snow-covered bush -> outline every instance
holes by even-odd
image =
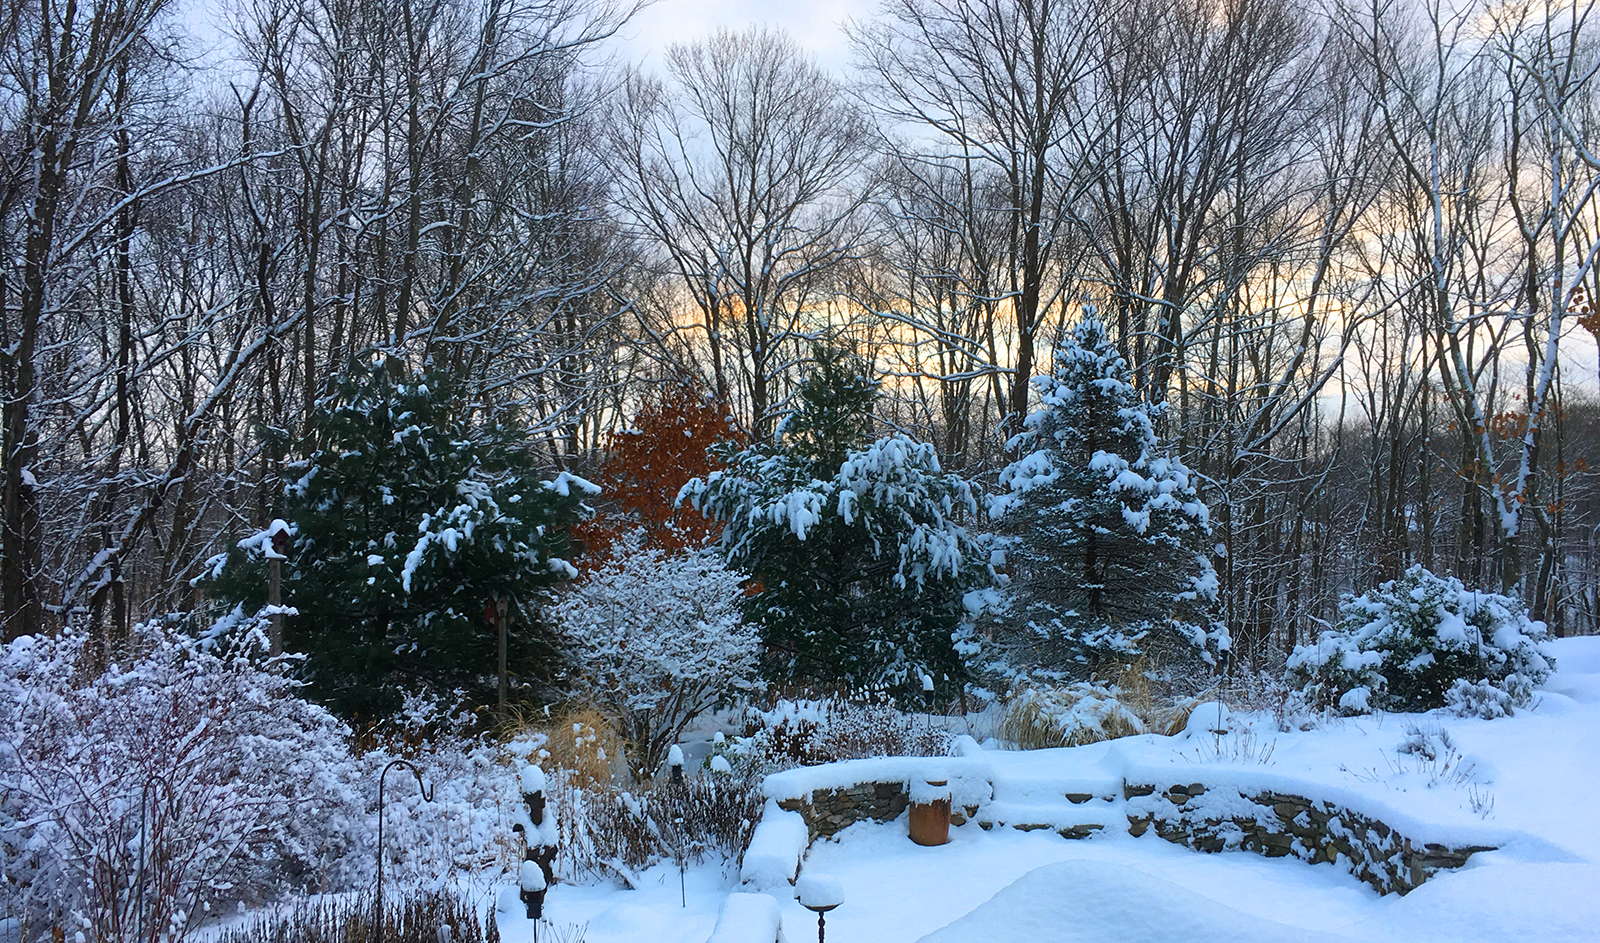
[[[1008,703],[997,733],[1001,739],[1023,749],[1034,749],[1080,745],[1151,732],[1150,724],[1122,700],[1116,688],[1105,684],[1079,682],[1060,686],[1028,686]]]
[[[1353,714],[1374,710],[1421,711],[1444,707],[1485,717],[1500,716],[1528,702],[1534,689],[1555,669],[1543,623],[1533,620],[1515,599],[1495,593],[1467,590],[1457,578],[1437,576],[1420,566],[1413,566],[1400,578],[1341,602],[1339,624],[1312,644],[1298,646],[1287,661],[1287,676],[1311,703]]]
[[[7,644],[0,655],[0,873],[0,911],[22,918],[31,933],[57,928],[101,940],[126,939],[135,930],[137,887],[143,874],[146,930],[175,941],[218,906],[262,899],[288,887],[348,887],[359,874],[366,823],[359,768],[348,752],[349,730],[325,710],[296,696],[296,684],[261,657],[267,645],[263,621],[235,615],[197,640],[158,623],[135,627],[130,655],[95,676],[84,674],[86,636],[24,637]]]
[[[546,589],[577,574],[568,560],[568,528],[587,513],[582,501],[598,487],[564,472],[547,480],[516,423],[486,421],[447,374],[417,372],[382,357],[354,367],[313,417],[315,449],[292,467],[280,501],[292,535],[282,565],[283,602],[298,611],[284,621],[285,649],[307,655],[300,674],[312,696],[347,717],[377,717],[398,709],[402,690],[425,687],[442,696],[463,688],[480,704],[493,700],[498,633],[483,613],[490,598],[509,601],[508,668],[519,682],[548,683],[559,662],[555,641],[536,614]],[[244,538],[229,554],[215,558],[203,580],[218,597],[255,609],[265,601],[265,548],[261,534]]]
[[[1518,704],[1526,704],[1531,698],[1531,686],[1519,683],[1509,684],[1503,688],[1486,679],[1474,683],[1463,678],[1455,680],[1445,695],[1446,707],[1450,712],[1463,717],[1475,716],[1484,719],[1493,719],[1511,715]]]
[[[760,647],[756,629],[741,620],[742,576],[726,568],[718,555],[645,547],[638,533],[617,541],[608,561],[569,590],[549,613],[572,651],[578,687],[587,701],[608,714],[631,746],[630,766],[640,781],[655,773],[686,726],[729,694],[745,689],[754,679]]]
[[[384,766],[401,754],[417,767],[432,790],[432,802],[425,801],[411,776],[398,768],[389,774],[385,795],[385,880],[396,887],[436,891],[460,873],[515,875],[522,849],[511,828],[521,813],[518,764],[544,746],[543,735],[525,731],[506,744],[491,737],[474,735],[460,712],[424,696],[407,697],[410,731],[429,731],[429,737],[420,740],[413,735],[362,756],[363,792],[369,812],[367,842],[362,845],[365,869],[370,874],[375,824],[377,778]]]
[[[722,757],[731,768],[754,778],[790,767],[817,765],[841,760],[881,756],[948,756],[954,738],[946,728],[923,723],[889,705],[833,698],[781,700],[769,709],[749,708],[743,735],[715,743],[711,763]]]
[[[870,442],[876,385],[866,361],[852,355],[818,350],[816,366],[797,394],[798,408],[784,421],[777,444],[753,447],[730,457],[726,468],[687,483],[678,498],[725,525],[720,546],[733,566],[750,573],[748,608],[766,643],[764,668],[771,678],[834,687],[886,686],[911,699],[954,698],[965,682],[966,662],[973,650],[971,605],[997,579],[989,540],[968,527],[978,516],[978,491],[970,481],[942,470],[935,447],[898,434]]]
[[[699,861],[721,859],[735,871],[760,813],[762,798],[757,780],[739,776],[690,778],[680,785],[667,782],[645,783],[640,790],[625,790],[613,784],[595,783],[581,785],[563,769],[550,774],[547,790],[559,826],[560,844],[556,861],[558,875],[567,881],[618,880],[630,885],[637,884],[637,872],[663,860]]]

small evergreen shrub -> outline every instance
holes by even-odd
[[[1516,600],[1500,594],[1467,590],[1457,578],[1437,576],[1420,566],[1413,566],[1400,578],[1341,601],[1339,624],[1312,644],[1298,646],[1287,662],[1287,677],[1311,703],[1352,715],[1377,710],[1417,712],[1446,707],[1464,715],[1500,717],[1529,702],[1533,689],[1555,669],[1543,623],[1532,620]]]
[[[459,690],[478,705],[495,699],[498,632],[484,614],[491,599],[508,600],[507,665],[517,683],[551,687],[562,665],[560,643],[540,613],[548,589],[575,576],[569,528],[588,513],[583,501],[599,488],[566,472],[546,478],[515,414],[488,415],[450,375],[415,371],[392,358],[355,363],[334,394],[316,410],[307,458],[293,464],[277,504],[290,536],[282,564],[285,650],[307,656],[297,672],[309,695],[348,719],[377,719],[400,710],[406,692],[422,688],[441,698]],[[264,605],[272,535],[263,530],[211,560],[200,582],[218,597],[252,612]]]
[[[967,660],[976,650],[971,617],[996,579],[997,554],[986,536],[968,528],[979,516],[979,491],[973,482],[942,470],[935,447],[898,433],[872,442],[872,407],[879,392],[870,363],[846,350],[818,347],[813,354],[816,363],[796,395],[796,410],[784,420],[775,443],[759,444],[729,456],[725,467],[685,484],[678,499],[725,525],[720,547],[731,568],[747,574],[745,620],[760,627],[763,645],[762,671],[768,680],[827,688],[882,689],[923,705],[958,696],[967,678]]]

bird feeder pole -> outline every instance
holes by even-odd
[[[424,802],[433,802],[433,789],[424,780],[419,770],[411,763],[403,759],[395,759],[385,766],[380,774],[380,781],[378,791],[378,844],[377,853],[376,924],[373,936],[375,943],[381,943],[383,934],[385,917],[383,901],[384,810],[384,782],[388,772],[396,766],[403,767],[414,775]]]
[[[268,588],[267,601],[269,612],[269,655],[275,657],[283,653],[283,615],[281,601],[282,561],[286,558],[291,547],[290,537],[287,526],[280,520],[274,520],[270,526],[270,544],[265,554],[268,566]]]
[[[493,591],[489,596],[484,611],[484,618],[497,633],[497,666],[498,710],[503,718],[506,714],[508,699],[508,645],[509,597]]]

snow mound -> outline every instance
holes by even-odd
[[[798,870],[799,862],[809,844],[809,831],[800,813],[780,809],[776,800],[769,799],[764,808],[763,815],[752,836],[741,869],[741,883],[763,889],[793,882]]]
[[[1332,943],[1346,938],[1321,934],[1254,917],[1133,868],[1107,862],[1069,861],[1033,869],[962,918],[922,938],[919,943],[1214,943]]]
[[[785,943],[781,928],[781,914],[777,901],[769,895],[757,893],[731,893],[725,900],[712,933],[706,943]]]

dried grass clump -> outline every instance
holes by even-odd
[[[1156,708],[1150,716],[1152,732],[1166,736],[1172,736],[1186,729],[1193,713],[1200,705],[1214,699],[1214,693],[1196,696],[1176,699]]]
[[[1103,685],[1079,683],[1060,687],[1028,687],[1009,702],[997,731],[1000,739],[1024,750],[1076,746],[1150,732],[1148,724],[1118,699],[1116,691]]]
[[[376,939],[373,900],[365,894],[347,897],[331,896],[303,900],[290,908],[270,910],[243,924],[223,930],[214,937],[215,943],[364,943]],[[435,892],[392,893],[386,896],[382,939],[387,943],[438,943],[446,939],[453,943],[492,943],[499,935],[479,922],[477,907],[450,890]]]
[[[575,785],[582,787],[612,783],[616,777],[617,763],[624,758],[624,742],[608,719],[592,706],[578,706],[558,716],[547,730],[544,749],[548,754],[543,764],[549,769],[568,770]]]
[[[1160,675],[1146,657],[1140,657],[1100,676],[1096,681],[1054,685],[1027,684],[1007,698],[995,736],[1021,750],[1081,745],[1140,734],[1174,735],[1184,730],[1195,707],[1215,698],[1215,691],[1180,697],[1169,694],[1170,685],[1151,681]]]

